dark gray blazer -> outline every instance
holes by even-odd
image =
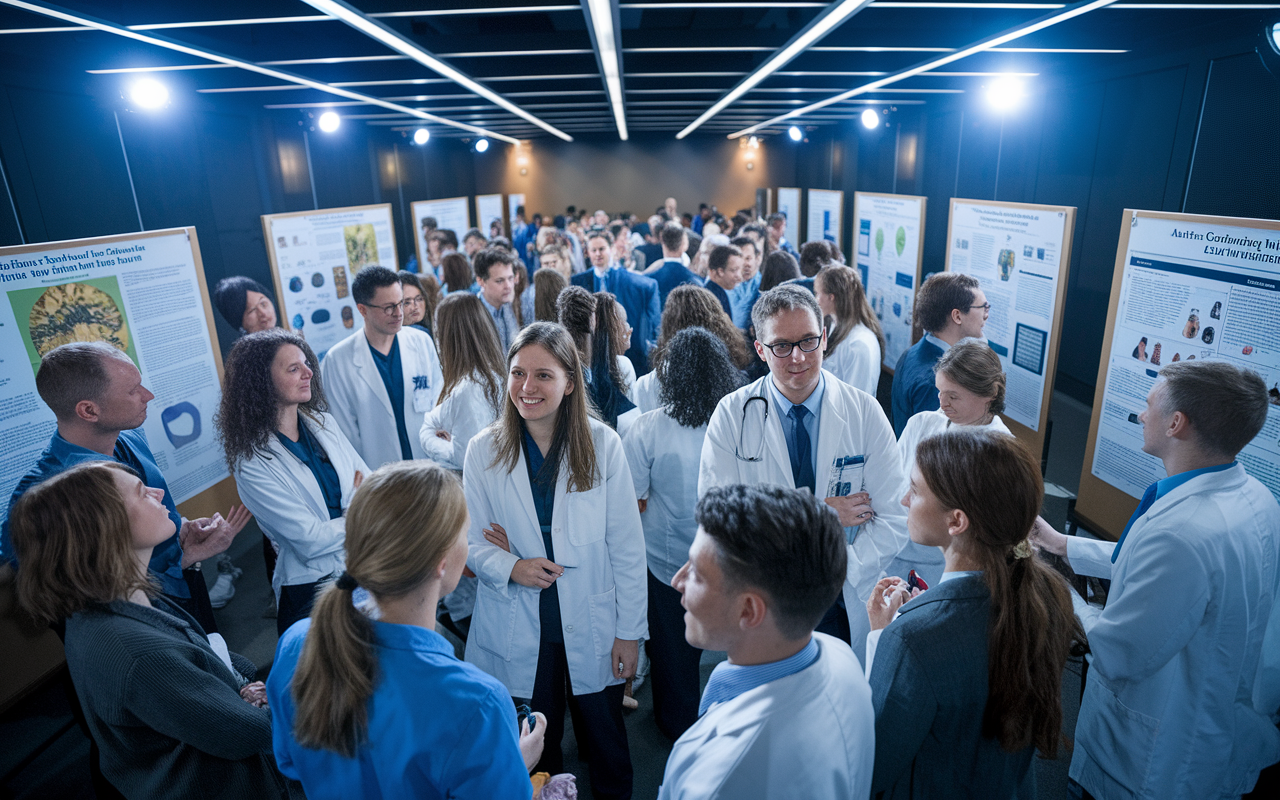
[[[876,751],[872,796],[885,799],[972,798],[986,800],[1034,796],[1034,777],[1031,768],[1034,746],[1012,754],[1004,751],[997,740],[982,736],[982,721],[988,693],[988,625],[990,605],[989,591],[980,576],[968,576],[941,582],[904,606],[900,616],[883,631],[875,652],[870,682],[876,719]]]
[[[65,648],[68,666],[91,733],[100,748],[102,772],[127,798],[275,798],[288,796],[286,784],[274,765],[269,709],[256,708],[239,698],[239,684],[245,678],[252,678],[253,664],[235,655],[237,671],[251,673],[242,677],[227,669],[194,619],[164,598],[154,598],[154,608],[120,600],[76,613],[67,622]]]

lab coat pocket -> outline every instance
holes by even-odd
[[[569,516],[566,514],[567,538],[573,546],[585,546],[604,539],[607,514],[607,497],[603,481],[587,492],[571,492],[567,494]]]
[[[1078,722],[1077,740],[1086,747],[1089,755],[1102,770],[1122,785],[1134,786],[1148,775],[1160,720],[1125,706],[1099,676],[1091,674],[1085,688],[1085,695],[1081,703],[1082,711],[1087,708],[1091,713],[1081,713]]]
[[[413,380],[414,387],[413,394],[413,402],[414,412],[423,413],[430,411],[433,406],[432,395],[429,375],[414,375]]]
[[[509,587],[508,597],[504,596],[483,581],[479,579],[473,618],[469,638],[479,647],[505,660],[510,660],[516,615],[516,604],[518,600],[518,587]]]
[[[605,592],[589,596],[589,611],[595,655],[602,658],[610,656],[615,638],[617,613],[615,599],[615,590],[611,588]]]

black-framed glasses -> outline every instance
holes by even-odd
[[[985,311],[989,311],[992,305],[988,302],[980,305],[972,305],[968,307],[970,310],[977,309],[981,309]]]
[[[792,355],[793,348],[798,347],[803,353],[810,353],[816,351],[819,347],[823,337],[819,335],[805,338],[795,342],[779,342],[772,344],[762,344],[772,352],[775,357],[780,358],[786,358]]]
[[[392,303],[384,305],[370,305],[367,307],[380,310],[385,316],[393,316],[404,309],[406,305],[405,300],[397,303]]]

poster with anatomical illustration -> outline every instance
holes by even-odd
[[[903,352],[911,346],[914,294],[920,280],[926,201],[925,197],[856,192],[854,196],[854,261],[862,279],[868,300],[881,325],[885,341],[882,364],[892,372]]]
[[[1072,207],[951,199],[946,269],[977,277],[990,308],[984,334],[993,350],[1000,355],[1007,381],[1004,421],[1016,423],[1030,432],[1032,441],[1042,444],[1052,389],[1076,208]]]
[[[143,384],[153,395],[142,428],[176,503],[181,504],[230,479],[213,423],[220,401],[221,359],[194,227],[0,248],[0,439],[0,496],[8,498],[21,477],[33,468],[57,427],[54,415],[37,394],[35,380],[42,358],[57,346],[74,342],[101,342],[116,348],[139,368]]]
[[[262,216],[262,222],[277,295],[279,321],[282,326],[301,334],[320,358],[334,345],[362,327],[362,319],[350,294],[350,283],[362,268],[372,265],[381,265],[393,270],[398,269],[390,203]]]

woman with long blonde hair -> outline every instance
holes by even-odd
[[[822,268],[814,278],[814,291],[824,315],[827,332],[827,347],[823,360],[823,367],[844,382],[871,395],[876,395],[882,368],[881,364],[884,347],[884,340],[881,326],[867,299],[858,273],[850,267],[838,264],[832,264]]]

